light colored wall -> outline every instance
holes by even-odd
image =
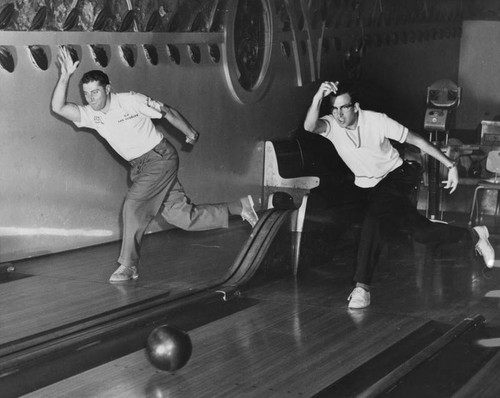
[[[184,51],[179,66],[169,60],[164,46],[159,44],[160,62],[157,66],[150,65],[139,47],[137,65],[132,68],[123,64],[117,47],[124,42],[124,35],[119,33],[0,32],[1,41],[8,43],[16,59],[16,69],[12,74],[0,69],[0,84],[2,92],[0,99],[0,167],[1,205],[0,212],[0,262],[80,247],[120,239],[120,214],[123,198],[127,188],[127,166],[95,132],[79,130],[50,112],[50,98],[59,73],[55,63],[58,45],[70,44],[80,52],[81,63],[72,80],[67,100],[82,103],[78,82],[84,71],[99,68],[90,55],[88,44],[106,42],[111,48],[110,64],[105,68],[116,91],[138,91],[169,104],[179,110],[202,134],[195,148],[184,147],[182,135],[162,121],[159,125],[179,151],[181,160],[179,175],[187,192],[195,203],[233,200],[250,193],[259,201],[262,193],[263,153],[263,139],[286,135],[301,123],[303,117],[304,99],[298,100],[299,89],[290,85],[294,75],[293,69],[285,66],[293,61],[286,58],[273,60],[273,67],[283,71],[273,75],[270,92],[259,101],[244,105],[237,101],[231,93],[225,80],[222,60],[216,65],[206,57],[201,65],[194,65]],[[29,58],[27,46],[33,43],[46,46],[50,64],[46,71],[35,68]],[[133,40],[129,37],[126,43],[150,42],[151,38],[135,34]],[[158,42],[161,34],[152,34]],[[152,225],[151,230],[158,230],[158,226]]]

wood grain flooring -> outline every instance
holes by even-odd
[[[391,243],[383,254],[372,288],[372,305],[366,310],[347,310],[347,298],[351,289],[353,241],[340,241],[328,252],[317,257],[320,246],[304,238],[301,268],[298,278],[287,276],[251,284],[243,289],[243,296],[257,300],[257,304],[189,331],[193,344],[193,354],[187,366],[173,373],[159,371],[148,362],[142,349],[31,393],[25,397],[284,397],[311,397],[368,361],[431,320],[451,326],[473,314],[481,314],[490,328],[500,328],[500,298],[488,296],[488,292],[500,289],[500,269],[487,270],[474,254],[459,246],[434,250],[416,245],[405,239]],[[496,379],[500,366],[500,360],[496,357],[469,380],[464,380],[464,386],[456,393],[457,397],[490,397],[499,395],[500,383]],[[497,248],[499,240],[492,236],[492,242]],[[415,396],[419,396],[415,385]]]

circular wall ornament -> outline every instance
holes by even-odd
[[[268,0],[236,0],[228,3],[228,10],[226,23],[225,42],[223,46],[224,68],[227,82],[231,92],[238,101],[244,104],[258,101],[264,94],[270,84],[270,67],[272,44],[272,23],[271,8]]]

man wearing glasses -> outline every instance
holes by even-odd
[[[408,180],[417,181],[417,173],[413,167],[402,159],[399,153],[391,144],[390,140],[414,145],[443,164],[448,168],[448,177],[443,187],[454,193],[458,184],[458,171],[455,163],[428,141],[382,113],[362,110],[357,100],[355,90],[348,84],[327,81],[322,83],[314,97],[305,119],[304,127],[307,131],[323,135],[333,143],[339,155],[354,174],[356,186],[360,188],[360,198],[366,206],[358,251],[354,281],[356,286],[348,298],[348,307],[354,309],[364,308],[370,306],[370,285],[382,246],[388,233],[395,228],[404,225],[409,229],[415,241],[425,244],[463,242],[473,245],[488,267],[493,267],[495,260],[494,250],[488,240],[489,234],[487,226],[479,226],[469,229],[431,221],[419,213],[408,197]],[[331,113],[320,117],[320,108],[325,97],[331,103]]]

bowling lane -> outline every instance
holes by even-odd
[[[250,227],[239,220],[233,219],[230,224],[230,228],[203,232],[189,232],[174,230],[149,235],[145,237],[139,280],[130,284],[114,285],[108,283],[109,275],[114,271],[119,250],[119,242],[14,262],[15,276],[24,278],[8,280],[0,285],[1,324],[0,347],[10,345],[13,341],[23,339],[68,325],[74,325],[86,319],[160,295],[169,295],[173,298],[218,283],[232,264],[251,231]]]
[[[322,241],[320,231],[303,239],[301,271],[297,279],[289,275],[291,255],[280,257],[289,241],[280,233],[271,246],[260,267],[259,271],[249,283],[240,287],[242,294],[224,303],[233,305],[235,309],[213,317],[217,303],[207,303],[201,313],[184,307],[177,309],[184,319],[175,318],[170,312],[164,320],[189,331],[193,345],[193,354],[186,366],[173,373],[158,370],[147,361],[144,350],[147,334],[128,341],[117,336],[116,343],[123,352],[119,355],[108,355],[102,343],[75,353],[87,358],[92,355],[103,356],[94,365],[78,370],[79,360],[74,355],[60,357],[68,367],[76,367],[72,373],[40,387],[26,397],[50,396],[107,397],[165,396],[174,397],[217,397],[240,396],[258,397],[309,396],[320,393],[406,337],[418,331],[429,322],[438,322],[448,329],[458,321],[477,313],[482,314],[490,325],[499,325],[498,301],[487,296],[500,282],[500,273],[483,269],[483,265],[458,248],[448,251],[427,250],[414,245],[403,236],[391,244],[383,254],[373,291],[373,304],[367,310],[347,310],[347,297],[351,289],[349,283],[352,273],[354,235],[346,235],[336,242]],[[281,267],[281,274],[274,274],[274,265]]]
[[[245,297],[259,300],[257,304],[189,331],[193,346],[192,356],[186,366],[173,373],[158,370],[148,362],[144,350],[140,350],[27,395],[26,397],[135,397],[255,397],[312,396],[425,323],[425,319],[388,314],[367,313],[364,318],[356,318],[341,308],[332,308],[331,303],[339,294],[331,291],[328,280],[320,277],[312,283],[298,284],[290,278],[265,285],[245,292]]]
[[[488,298],[488,292],[498,288],[500,276],[496,271],[486,271],[481,265],[458,250],[435,253],[414,245],[405,239],[393,243],[384,254],[373,293],[374,304],[366,310],[346,310],[346,298],[350,291],[349,281],[352,270],[352,243],[350,238],[341,240],[323,253],[318,240],[304,239],[302,270],[298,279],[289,276],[253,282],[242,291],[242,297],[233,300],[253,300],[256,304],[188,330],[193,344],[193,354],[186,366],[173,373],[158,370],[147,361],[144,350],[140,349],[31,393],[25,397],[49,396],[54,397],[76,396],[81,397],[228,397],[232,396],[263,397],[308,397],[321,392],[407,336],[418,331],[430,321],[437,321],[448,328],[471,314],[482,313],[490,325],[499,325],[498,299]],[[479,383],[484,384],[484,375],[492,375],[499,367],[497,358],[478,374]],[[321,263],[320,258],[329,258]]]

